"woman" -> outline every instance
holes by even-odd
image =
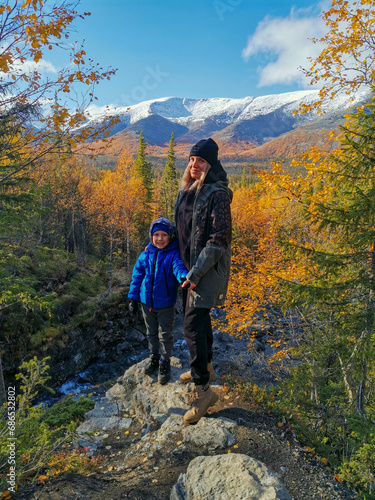
[[[189,163],[182,178],[181,187],[176,199],[175,214],[178,241],[182,260],[189,272],[183,285],[184,295],[184,334],[190,353],[190,371],[181,375],[180,380],[184,382],[194,381],[196,394],[192,407],[184,416],[184,421],[191,424],[197,422],[219,398],[209,385],[209,381],[217,378],[211,363],[213,338],[210,314],[210,308],[223,305],[227,290],[230,266],[231,220],[230,205],[232,198],[232,193],[228,186],[227,176],[218,158],[218,144],[211,138],[200,141],[192,147],[189,157]]]

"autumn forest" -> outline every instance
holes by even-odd
[[[228,300],[215,326],[248,340],[248,349],[256,349],[251,327],[253,321],[266,321],[270,307],[276,308],[291,325],[287,336],[271,341],[273,355],[267,360],[276,385],[255,389],[245,372],[236,389],[254,398],[263,409],[288,418],[305,443],[328,462],[338,479],[356,487],[361,498],[374,498],[375,470],[375,139],[375,7],[372,0],[334,0],[324,16],[328,31],[321,41],[325,48],[304,72],[321,90],[317,103],[299,108],[296,114],[322,108],[338,92],[354,95],[357,89],[366,87],[370,95],[367,104],[347,112],[345,126],[329,132],[330,151],[315,146],[289,163],[271,161],[263,168],[247,166],[242,174],[231,174],[233,233],[233,257]],[[64,1],[8,0],[0,6],[0,91],[1,105],[0,128],[0,349],[6,385],[21,363],[36,356],[41,364],[48,345],[58,340],[63,332],[93,317],[106,302],[124,302],[133,264],[148,240],[148,226],[154,218],[163,216],[173,220],[173,209],[182,171],[176,168],[175,140],[172,134],[162,169],[148,160],[147,144],[140,133],[137,154],[122,150],[114,167],[107,167],[98,159],[110,142],[110,130],[117,118],[90,125],[86,107],[95,100],[95,85],[115,75],[115,69],[99,67],[86,53],[83,46],[65,45],[77,18],[86,18]],[[53,79],[44,79],[37,64],[48,50],[64,52],[68,64]],[[29,423],[41,416],[34,410],[27,415],[28,403],[20,399],[20,421]],[[34,475],[31,456],[25,459],[24,478]],[[103,150],[89,151],[98,138]],[[26,60],[35,62],[32,71],[25,72]],[[45,431],[46,444],[57,439]],[[6,388],[2,379],[0,391],[3,402]]]

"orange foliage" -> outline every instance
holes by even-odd
[[[133,165],[134,165],[133,158],[129,156],[125,151],[120,158],[116,167],[115,171],[101,171],[99,180],[93,183],[91,196],[85,200],[85,206],[87,213],[99,229],[106,233],[112,243],[126,240],[129,241],[131,232],[145,219],[145,206],[146,192],[141,179],[137,178],[134,172]]]
[[[73,148],[79,143],[108,135],[108,129],[117,119],[110,119],[108,124],[101,126],[97,123],[87,127],[81,127],[89,122],[90,118],[87,112],[87,107],[94,102],[95,87],[101,80],[108,79],[116,72],[110,68],[105,70],[88,57],[82,45],[77,42],[69,41],[70,35],[75,31],[73,25],[76,20],[85,18],[89,13],[80,14],[74,9],[75,5],[59,0],[50,3],[37,0],[5,0],[0,8],[0,70],[3,76],[1,114],[13,122],[16,134],[1,152],[0,161],[3,166],[0,183],[6,181],[20,172],[29,170],[33,163],[54,151],[60,151],[68,145]],[[38,64],[51,49],[59,51],[67,57],[62,62],[61,67],[54,75],[50,72],[47,77]],[[43,108],[43,117],[31,112],[30,106]],[[8,158],[13,159],[12,165],[4,169]],[[14,162],[14,153],[18,158]]]
[[[235,191],[232,205],[233,225],[233,255],[227,302],[226,324],[225,329],[234,335],[248,339],[250,349],[255,338],[251,331],[251,326],[256,318],[265,314],[265,306],[270,304],[277,305],[281,303],[280,284],[286,281],[304,280],[306,276],[305,262],[303,258],[297,264],[290,256],[283,242],[299,227],[299,215],[297,209],[272,182],[272,176],[278,177],[280,173],[266,174],[263,180],[251,188],[241,188]],[[269,359],[270,363],[281,364],[288,348],[281,338],[274,342],[275,354]]]
[[[304,72],[312,85],[324,83],[319,92],[319,101],[310,105],[300,105],[300,112],[305,113],[317,108],[322,113],[322,104],[336,97],[339,92],[354,96],[357,91],[366,87],[369,91],[374,86],[375,78],[374,53],[375,47],[375,9],[373,0],[362,0],[358,2],[351,2],[347,0],[333,0],[330,8],[322,15],[327,27],[327,33],[319,40],[313,39],[314,43],[319,42],[324,47],[317,58],[311,60],[311,67]]]

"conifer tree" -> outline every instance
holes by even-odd
[[[310,332],[302,348],[304,360],[313,368],[311,374],[315,401],[321,401],[323,396],[329,400],[345,392],[346,405],[357,413],[365,415],[374,380],[373,364],[375,360],[375,155],[373,140],[375,133],[375,102],[374,97],[367,105],[356,110],[347,121],[341,139],[341,147],[325,156],[309,155],[310,163],[306,163],[308,177],[315,179],[301,197],[305,227],[313,228],[312,236],[306,240],[306,235],[296,235],[296,258],[303,254],[309,256],[309,281],[303,285],[297,283],[292,286],[290,295],[292,303],[300,308]],[[330,387],[326,388],[329,377]]]
[[[173,219],[174,209],[174,205],[175,199],[178,189],[177,171],[175,166],[176,158],[174,149],[176,145],[174,138],[173,131],[171,137],[169,144],[169,148],[168,152],[167,159],[163,173],[162,182],[162,188],[163,210],[165,217],[169,219]]]
[[[135,170],[140,179],[142,179],[142,182],[146,191],[146,202],[148,205],[151,203],[153,195],[153,180],[152,163],[147,160],[147,144],[143,137],[143,131],[141,131],[139,137],[139,146],[135,162]]]

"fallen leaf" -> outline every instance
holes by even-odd
[[[342,481],[341,477],[337,474],[336,473],[333,477],[339,482],[343,482]]]
[[[322,457],[320,461],[325,465],[327,465],[327,463],[328,463],[326,458]]]
[[[179,447],[182,443],[182,441],[177,441],[176,445],[177,444]]]
[[[284,425],[280,422],[277,423],[278,427],[282,427]]]
[[[46,481],[48,477],[45,475],[40,475],[38,478],[40,482],[44,483],[45,479]]]

